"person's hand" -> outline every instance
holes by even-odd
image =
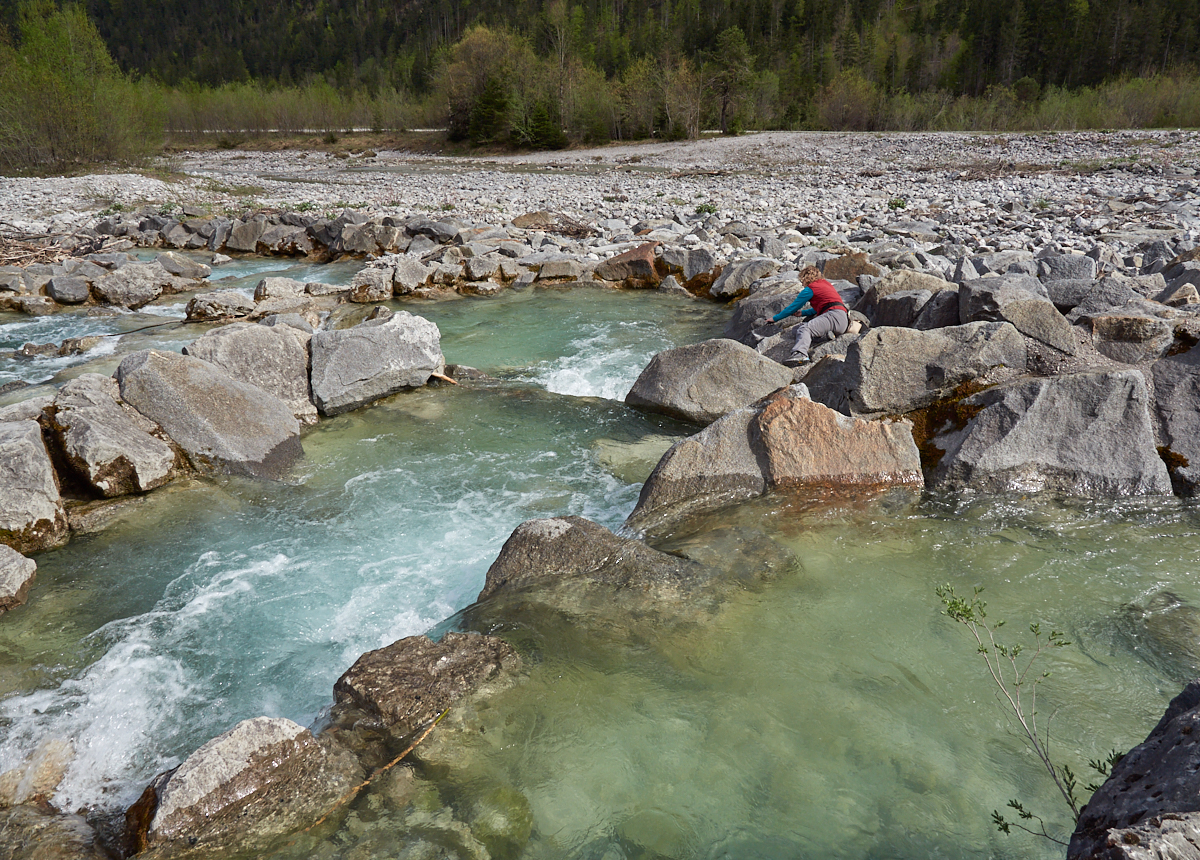
[[[766,317],[760,317],[755,319],[751,325],[753,329],[761,328],[773,323],[773,319]]]

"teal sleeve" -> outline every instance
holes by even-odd
[[[773,321],[777,322],[791,315],[796,312],[812,299],[814,293],[810,287],[804,287],[791,304],[772,318]],[[809,313],[801,315],[808,316],[812,314],[811,308]]]

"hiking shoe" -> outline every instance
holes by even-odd
[[[791,368],[796,368],[804,365],[809,362],[809,358],[806,356],[800,356],[796,354],[792,354],[782,362],[784,366]]]

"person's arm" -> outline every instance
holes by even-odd
[[[783,310],[773,317],[772,321],[777,322],[791,315],[800,309],[812,299],[813,295],[813,291],[808,287],[804,287],[799,293],[794,301]],[[808,316],[812,313],[811,308],[808,314],[802,313],[802,316]]]

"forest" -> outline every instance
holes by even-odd
[[[0,0],[0,116],[23,117],[32,105],[12,95],[30,69],[46,62],[47,45],[103,58],[101,79],[124,93],[118,101],[173,137],[194,140],[218,132],[235,141],[245,134],[445,127],[451,139],[487,146],[552,147],[581,142],[764,129],[1078,128],[1200,124],[1200,0],[611,0],[87,0],[83,6],[55,5],[54,0]],[[48,31],[68,21],[75,49]]]

